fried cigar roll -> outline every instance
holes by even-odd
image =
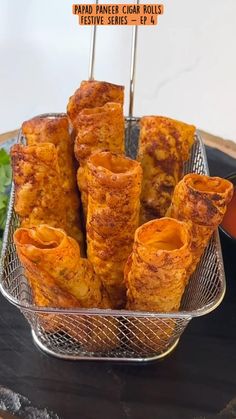
[[[115,154],[108,152],[99,152],[91,156],[88,161],[88,207],[87,230],[88,257],[93,265],[95,272],[101,279],[110,297],[112,303],[112,307],[117,308],[124,306],[126,291],[124,281],[123,270],[128,256],[132,249],[135,231],[138,225],[140,202],[139,202],[141,186],[142,169],[139,163],[124,156]]]
[[[175,185],[179,182],[183,173],[183,163],[188,159],[190,150],[194,140],[195,127],[169,118],[154,116],[147,116],[140,119],[140,131],[138,159],[141,163],[143,170],[143,175],[141,199],[140,224],[144,223],[152,219],[159,218],[165,216],[167,210],[170,205]]]
[[[42,143],[52,143],[56,147],[58,154],[58,164],[60,169],[62,180],[62,186],[65,191],[70,191],[76,189],[76,171],[73,150],[74,144],[71,136],[69,132],[69,124],[67,116],[58,116],[57,118],[53,118],[45,116],[39,116],[26,121],[22,124],[22,132],[26,139],[28,145],[38,145]]]
[[[27,229],[21,228],[17,230],[14,235],[14,240],[17,247],[17,251],[22,263],[28,270],[30,265],[32,272],[35,267],[50,276],[56,281],[57,285],[75,297],[79,302],[80,306],[85,308],[100,307],[102,303],[102,288],[100,280],[94,274],[92,266],[88,260],[80,257],[80,249],[78,243],[66,234],[63,230],[53,228],[47,225],[41,225],[35,228]]]
[[[33,300],[36,305],[40,307],[44,307],[77,308],[81,306],[78,300],[64,289],[60,287],[52,276],[38,267],[36,263],[31,263],[28,258],[21,249],[27,245],[26,232],[31,230],[19,229],[16,231],[14,239],[19,257],[24,268],[25,273],[32,291]],[[62,329],[62,318],[58,315],[42,313],[38,314],[39,324],[45,331],[54,333]],[[24,236],[20,233],[23,232]]]
[[[58,162],[61,178],[61,186],[64,192],[63,200],[65,209],[67,216],[67,223],[69,230],[69,234],[74,238],[82,245],[83,240],[81,230],[80,213],[79,215],[80,203],[76,181],[76,170],[74,156],[74,143],[69,130],[69,124],[67,116],[59,116],[55,118],[46,117],[35,117],[23,123],[22,127],[22,131],[27,141],[27,145],[31,146],[39,145],[43,143],[52,143],[56,148],[58,156]]]
[[[36,226],[43,223],[46,223],[53,227],[59,227],[64,228],[67,232],[67,223],[66,214],[63,202],[63,191],[61,185],[61,180],[56,149],[54,145],[49,143],[45,143],[37,146],[25,146],[18,144],[14,145],[11,149],[11,154],[13,173],[15,188],[15,198],[14,207],[21,220],[21,226],[28,227]]]
[[[77,136],[75,142],[75,155],[81,166],[83,166],[93,152],[100,151],[109,151],[117,153],[124,153],[124,132],[125,128],[124,123],[124,119],[122,105],[118,103],[106,103],[104,106],[100,107],[85,109],[81,110],[77,118],[78,126]]]
[[[33,295],[33,299],[35,304],[40,307],[54,307],[66,308],[81,307],[78,299],[58,285],[56,280],[49,274],[41,270],[35,265],[31,265],[25,256],[22,253],[20,256],[21,262],[24,267],[26,276],[29,282]]]
[[[13,176],[15,187],[15,196],[14,207],[21,220],[21,227],[30,227],[45,223],[53,227],[59,227],[64,229],[68,234],[77,239],[78,237],[82,242],[80,231],[78,227],[72,223],[71,213],[68,208],[67,193],[62,189],[61,175],[58,163],[58,154],[54,145],[49,143],[32,146],[25,146],[18,144],[14,145],[11,149],[11,155],[13,172]]]
[[[135,233],[135,238],[132,252],[125,267],[125,278],[127,289],[127,305],[128,309],[142,311],[168,312],[177,311],[180,306],[181,299],[185,289],[187,270],[190,265],[192,257],[190,251],[190,235],[187,224],[170,218],[163,218],[158,220],[154,220],[147,223],[138,228]]]
[[[168,211],[168,215],[179,220],[188,222],[190,226],[191,236],[192,236],[191,243],[192,263],[188,271],[189,275],[193,273],[210,239],[212,234],[221,222],[226,211],[228,204],[232,198],[233,194],[233,187],[232,183],[225,179],[190,173],[183,178],[176,186],[172,200],[172,204]]]
[[[44,307],[69,308],[77,307],[84,308],[91,308],[95,307],[106,308],[110,308],[110,303],[105,291],[103,289],[100,280],[95,276],[91,265],[89,261],[80,257],[80,251],[79,246],[75,240],[67,236],[63,230],[52,228],[46,225],[42,225],[38,227],[30,229],[17,229],[14,235],[14,239],[18,255],[25,270],[25,274],[29,281],[32,288],[35,304]],[[78,341],[87,350],[92,350],[96,351],[114,347],[119,343],[118,332],[118,322],[114,319],[110,319],[105,317],[100,320],[94,317],[90,317],[77,315],[69,317],[61,314],[41,314],[41,327],[48,331],[53,332],[60,330],[65,332],[74,339]]]
[[[78,185],[80,190],[85,218],[87,214],[87,203],[88,199],[87,182],[87,172],[86,163],[89,157],[93,152],[100,151],[109,151],[117,153],[124,153],[124,118],[122,105],[118,103],[106,103],[104,106],[95,108],[84,109],[80,112],[76,121],[78,129],[75,144],[75,155],[80,164],[78,171],[77,178]]]
[[[78,300],[72,295],[60,287],[58,285],[55,279],[50,275],[45,272],[43,272],[35,266],[32,267],[31,265],[24,261],[24,256],[21,256],[21,261],[24,267],[25,274],[31,288],[33,300],[35,305],[44,308],[48,307],[69,309],[70,308],[79,308],[81,307]],[[53,333],[68,329],[64,324],[64,316],[57,314],[38,313],[37,317],[39,326],[45,331],[49,333]]]
[[[77,125],[76,120],[81,110],[87,108],[93,108],[102,106],[108,102],[112,102],[119,103],[123,106],[124,100],[124,86],[117,85],[102,81],[89,80],[91,81],[82,81],[80,86],[70,98],[67,108],[67,113],[74,128],[77,132]]]

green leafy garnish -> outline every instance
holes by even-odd
[[[4,149],[0,149],[0,165],[9,165],[10,163],[10,158],[8,154]]]
[[[2,237],[5,226],[6,220],[7,210],[9,195],[9,187],[11,183],[11,171],[10,158],[6,151],[4,149],[0,149],[0,250],[1,252],[2,242]]]

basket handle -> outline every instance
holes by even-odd
[[[130,70],[129,93],[129,112],[128,119],[132,120],[133,116],[134,104],[135,79],[136,65],[136,58],[138,31],[138,27],[136,24],[132,29],[132,36],[131,53]],[[93,25],[92,28],[89,63],[89,80],[94,80],[95,52],[96,54],[96,41],[97,25]],[[139,5],[139,0],[136,0],[136,4]],[[96,4],[99,4],[99,0],[96,0]]]

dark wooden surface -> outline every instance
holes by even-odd
[[[223,238],[223,250],[227,280],[227,291],[225,299],[219,308],[209,315],[191,321],[177,348],[167,359],[146,365],[90,362],[71,362],[58,360],[47,356],[36,349],[32,341],[29,328],[20,312],[0,296],[0,385],[4,385],[28,397],[34,405],[46,407],[65,419],[122,419],[128,418],[137,419],[161,419],[232,418],[236,418],[234,405],[236,398],[236,247]],[[214,150],[208,151],[211,174],[224,176],[236,170],[236,161]]]

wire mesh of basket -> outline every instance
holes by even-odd
[[[142,361],[160,358],[169,353],[176,345],[180,337],[190,320],[194,317],[206,314],[216,308],[223,298],[225,291],[225,279],[220,245],[218,233],[214,234],[195,272],[192,276],[182,299],[180,311],[173,313],[154,313],[118,310],[41,308],[34,305],[31,291],[18,258],[13,240],[13,234],[19,223],[18,218],[13,209],[14,191],[14,186],[12,190],[4,239],[1,266],[0,289],[4,296],[12,303],[18,307],[30,324],[35,343],[47,353],[61,358],[77,360],[82,359],[93,360]],[[208,169],[204,147],[200,137],[197,132],[189,161],[185,164],[185,173],[192,172],[202,174],[208,174]],[[134,158],[136,154],[139,130],[139,118],[126,118],[126,154]],[[45,114],[53,118],[59,114]],[[19,141],[25,141],[20,132]]]
[[[219,238],[217,231],[213,236],[195,272],[191,278],[182,299],[180,311],[173,313],[154,313],[118,310],[41,308],[34,305],[32,294],[23,270],[18,258],[13,240],[13,234],[20,222],[13,209],[14,197],[14,185],[12,189],[3,244],[0,269],[0,289],[2,293],[10,302],[18,307],[30,324],[34,341],[46,353],[65,359],[82,360],[144,361],[157,359],[165,356],[176,346],[181,335],[189,322],[192,318],[206,314],[216,308],[222,300],[225,292],[225,279]],[[132,33],[129,97],[129,115],[126,119],[126,153],[130,158],[135,158],[137,150],[139,130],[139,118],[133,117],[137,41],[138,27],[134,25]],[[185,173],[192,172],[202,174],[208,174],[207,162],[204,148],[200,136],[197,132],[189,161],[185,164]],[[94,75],[96,44],[96,26],[92,26],[92,33],[89,66],[89,80],[93,79]],[[41,116],[55,118],[65,114],[46,114]],[[25,143],[20,131],[18,141]]]

